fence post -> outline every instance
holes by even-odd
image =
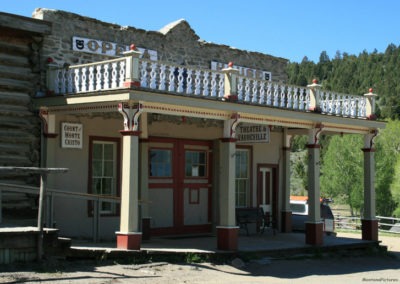
[[[41,173],[40,176],[40,189],[39,198],[38,219],[37,225],[38,231],[38,245],[37,250],[38,248],[38,260],[41,260],[43,256],[43,237],[44,239],[43,232],[43,223],[45,200],[44,200],[46,192],[47,180],[47,173]]]
[[[320,101],[319,94],[319,90],[321,86],[322,85],[316,84],[318,83],[317,79],[314,79],[310,85],[307,85],[308,90],[309,88],[310,93],[310,97],[309,108],[308,106],[309,111],[317,112],[321,112]]]
[[[135,87],[140,87],[140,83],[139,64],[139,58],[141,54],[138,50],[137,52],[134,44],[132,44],[129,51],[123,53],[126,59],[126,73],[125,77],[126,76],[124,84],[124,87],[128,88]]]
[[[228,68],[221,69],[225,76],[224,85],[224,99],[230,101],[236,101],[238,100],[237,87],[237,77],[240,71],[234,68],[233,67],[233,62],[229,62],[228,67]]]
[[[100,210],[99,209],[100,205],[100,201],[98,197],[95,199],[93,199],[93,242],[96,243],[98,242],[98,236],[99,218],[99,214]]]
[[[377,95],[373,93],[373,89],[371,87],[369,90],[369,93],[364,94],[364,97],[366,97],[366,107],[365,114],[367,119],[374,120],[376,119],[375,110],[375,102]]]

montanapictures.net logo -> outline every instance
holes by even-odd
[[[380,278],[363,278],[362,281],[365,282],[376,282],[391,283],[395,283],[399,282],[399,279],[397,278],[386,278],[382,277]]]

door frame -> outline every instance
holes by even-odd
[[[257,208],[261,203],[262,189],[262,179],[260,173],[260,168],[267,168],[271,169],[272,186],[271,191],[272,189],[272,197],[270,201],[271,202],[272,210],[271,209],[273,223],[276,228],[278,223],[279,213],[279,197],[278,193],[279,183],[279,165],[275,164],[259,163],[257,165],[257,170],[256,174],[257,178],[256,183],[256,204]]]

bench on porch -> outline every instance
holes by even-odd
[[[262,207],[248,207],[246,208],[236,208],[236,218],[237,224],[241,229],[245,229],[247,235],[249,235],[248,224],[256,224],[257,232],[259,231],[262,235],[264,232],[266,227],[269,227],[273,229],[273,233],[275,236],[275,225],[272,216],[265,214]]]

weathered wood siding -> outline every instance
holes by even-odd
[[[0,166],[40,166],[40,129],[41,125],[39,117],[32,107],[32,99],[41,88],[40,84],[43,71],[40,55],[43,38],[41,32],[45,26],[49,32],[50,28],[46,23],[40,24],[35,20],[8,14],[0,13]],[[0,182],[15,183],[25,183],[29,184],[36,183],[38,177],[26,175],[3,173],[0,177]],[[14,206],[19,207],[24,204],[17,205],[19,198],[15,194],[3,193],[2,198],[3,206],[7,207],[10,201]]]

